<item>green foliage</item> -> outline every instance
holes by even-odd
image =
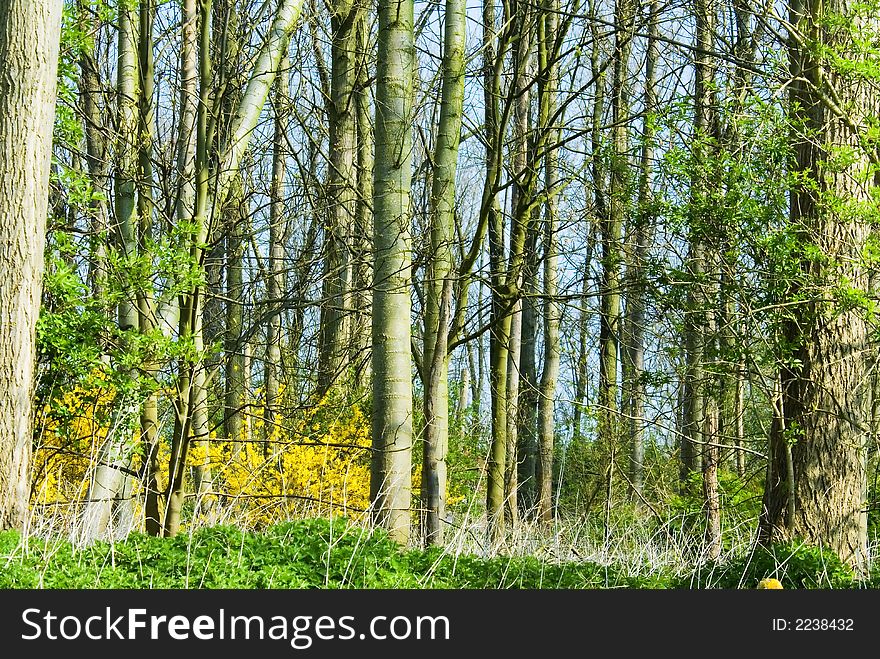
[[[470,554],[454,554],[440,548],[402,550],[382,529],[370,531],[343,518],[318,518],[273,525],[261,533],[244,532],[233,526],[216,526],[168,539],[136,534],[116,543],[98,542],[85,548],[73,548],[68,541],[30,538],[24,543],[17,532],[0,532],[0,588],[259,589],[270,588],[453,589],[754,588],[763,577],[779,578],[785,589],[879,587],[880,571],[864,582],[855,581],[852,573],[832,552],[800,543],[779,544],[734,556],[727,561],[704,564],[684,574],[651,566],[624,566],[592,561],[551,561],[532,556],[495,556],[487,558]]]
[[[850,588],[857,585],[853,572],[844,564],[834,552],[800,542],[787,542],[765,547],[757,547],[753,551],[722,564],[703,566],[679,581],[679,587],[704,588],[754,588],[760,580],[768,577],[778,579],[786,589],[832,589]]]

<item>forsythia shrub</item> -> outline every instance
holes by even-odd
[[[37,434],[39,441],[35,449],[33,459],[35,504],[67,504],[82,498],[87,495],[90,465],[96,464],[99,449],[110,433],[113,404],[116,397],[114,388],[108,384],[100,373],[93,373],[88,385],[78,385],[72,389],[62,392],[45,405],[37,422]]]
[[[250,441],[210,443],[210,448],[194,447],[187,458],[190,465],[210,465],[216,491],[221,493],[227,504],[232,504],[246,526],[261,527],[299,517],[307,511],[309,515],[341,515],[358,519],[369,506],[370,476],[370,424],[358,406],[337,404],[332,398],[326,398],[294,419],[285,419],[265,434],[261,406],[255,405],[252,427]]]

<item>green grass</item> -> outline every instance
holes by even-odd
[[[24,539],[14,532],[0,532],[0,588],[197,589],[419,588],[450,589],[753,588],[762,577],[779,577],[787,588],[859,588],[880,586],[880,573],[858,582],[833,554],[793,543],[727,555],[724,560],[685,567],[646,565],[600,560],[555,560],[529,555],[480,555],[437,548],[426,550],[402,550],[382,531],[348,523],[344,520],[310,519],[281,524],[261,532],[247,532],[231,526],[208,527],[167,540],[135,533],[115,543],[99,542],[78,549],[63,539],[31,537]]]

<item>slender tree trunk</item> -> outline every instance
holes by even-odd
[[[181,77],[177,164],[178,183],[176,205],[176,216],[179,224],[192,223],[195,210],[195,179],[196,137],[198,106],[198,0],[182,0],[181,54],[180,65]],[[205,384],[182,360],[174,403],[175,415],[163,527],[163,534],[172,537],[178,533],[185,495],[184,480],[187,450],[193,437],[207,428],[197,429],[194,424],[196,413],[193,406]],[[203,348],[201,344],[201,323],[195,328],[191,311],[187,309],[184,295],[178,303],[178,334],[181,341],[192,340],[194,353],[199,354]]]
[[[515,375],[519,379],[516,409],[516,443],[515,462],[517,471],[519,510],[532,517],[536,500],[537,430],[537,397],[538,385],[536,361],[537,331],[537,230],[532,227],[528,233],[525,246],[526,260],[522,278],[522,294],[520,316],[519,368]],[[530,125],[532,89],[535,77],[534,32],[534,16],[538,13],[530,8],[529,2],[516,2],[517,37],[511,45],[512,57],[515,66],[516,84],[514,105],[512,170],[516,178],[510,194],[511,215],[528,206],[523,199],[534,192],[527,187],[527,168],[533,164],[529,162]]]
[[[335,0],[331,7],[331,57],[330,98],[327,104],[330,133],[327,196],[328,211],[324,228],[324,277],[319,338],[318,395],[324,395],[340,377],[348,365],[350,358],[348,342],[349,334],[348,327],[351,303],[352,273],[351,253],[357,189],[357,110],[355,92],[358,65],[356,48],[358,7],[355,0]]]
[[[506,436],[504,486],[504,507],[505,523],[512,529],[519,522],[518,495],[518,477],[519,469],[518,446],[518,404],[520,397],[522,329],[523,323],[523,299],[518,299],[511,314],[510,331],[508,346],[507,380],[506,384],[507,400],[506,418],[507,422]]]
[[[370,358],[371,297],[372,279],[370,235],[372,226],[373,166],[373,142],[372,111],[370,102],[369,37],[368,5],[365,0],[359,0],[357,24],[357,68],[355,98],[357,117],[357,196],[355,208],[355,234],[353,238],[353,302],[355,317],[350,324],[351,336],[350,345],[356,366],[351,385],[355,392],[362,393],[368,388],[371,375]]]
[[[273,98],[274,116],[274,128],[272,152],[272,177],[270,193],[269,261],[268,299],[273,308],[280,306],[284,292],[284,276],[287,227],[284,199],[287,154],[286,141],[290,112],[289,75],[290,60],[286,53],[281,59],[279,75],[276,79]],[[279,308],[268,321],[265,366],[264,454],[267,458],[275,454],[276,450],[273,443],[279,441],[282,430],[281,425],[283,418],[281,411],[280,378],[282,371],[282,315]]]
[[[544,218],[542,230],[544,260],[543,283],[544,361],[540,385],[538,411],[538,463],[537,476],[538,494],[537,519],[544,523],[551,523],[553,516],[553,475],[555,432],[555,408],[556,386],[560,369],[560,341],[559,332],[561,309],[557,300],[558,278],[558,202],[553,191],[558,183],[558,153],[554,145],[558,142],[560,130],[549,122],[556,122],[559,66],[556,46],[558,34],[558,4],[556,0],[546,0],[542,3],[538,34],[539,66],[541,73],[539,79],[539,129],[546,135],[545,140],[548,145],[544,154],[544,186],[550,195],[544,205]]]
[[[80,92],[86,142],[86,160],[93,191],[99,194],[91,201],[91,237],[89,269],[89,278],[93,295],[97,300],[104,300],[107,293],[107,242],[109,227],[109,211],[106,200],[109,196],[109,167],[107,142],[105,138],[106,124],[100,103],[101,81],[95,54],[84,50],[80,56],[81,85]],[[118,507],[124,475],[123,469],[127,467],[126,447],[130,439],[122,429],[126,427],[125,422],[113,424],[117,431],[108,435],[98,450],[97,464],[93,465],[87,498],[80,527],[80,541],[86,543],[103,535],[111,519],[114,507]],[[86,12],[82,0],[78,0],[78,12]],[[100,24],[95,19],[90,27],[96,30]],[[126,406],[121,400],[116,409],[124,410]],[[80,29],[86,29],[85,23]]]
[[[447,0],[446,4],[440,117],[434,159],[435,167],[432,180],[431,205],[430,258],[427,270],[423,357],[425,374],[425,422],[421,493],[425,517],[424,532],[426,544],[440,544],[443,540],[447,486],[448,420],[449,416],[448,383],[449,358],[448,351],[449,316],[453,290],[451,278],[453,274],[452,245],[454,239],[455,207],[455,183],[463,108],[466,22],[465,0]]]
[[[97,193],[90,202],[90,253],[88,278],[94,298],[103,301],[107,292],[107,236],[109,228],[109,211],[106,200],[109,196],[109,165],[105,132],[107,127],[102,112],[100,100],[102,89],[101,78],[96,59],[96,48],[90,52],[83,48],[79,58],[80,80],[80,97],[83,117],[87,167],[93,191]],[[77,0],[77,11],[81,21],[80,30],[92,30],[99,35],[100,23],[96,17],[88,23],[83,20],[86,10],[83,0]]]
[[[630,466],[630,477],[636,500],[641,496],[644,480],[644,442],[645,426],[644,417],[645,389],[643,380],[645,351],[646,295],[646,264],[653,228],[650,186],[654,156],[654,142],[653,115],[657,109],[655,68],[657,57],[658,18],[659,6],[655,0],[649,6],[648,37],[645,72],[644,116],[638,197],[638,206],[633,234],[633,248],[630,261],[627,265],[627,277],[626,330],[629,371],[626,387],[626,409],[628,433],[631,443]]]
[[[496,49],[495,7],[492,0],[484,0],[483,7],[484,76],[485,80],[484,103],[486,142],[486,171],[480,215],[486,218],[489,246],[489,265],[491,285],[491,299],[489,353],[489,374],[491,433],[486,475],[487,493],[486,505],[489,534],[493,542],[499,542],[504,532],[504,485],[507,439],[507,384],[508,346],[511,319],[509,311],[507,291],[503,290],[505,279],[504,223],[497,196],[497,189],[501,173],[500,122],[498,100],[500,96],[500,73],[503,48]]]
[[[138,62],[135,17],[134,11],[128,7],[120,7],[118,17],[117,66],[117,107],[118,133],[116,147],[117,153],[114,206],[116,221],[116,246],[126,260],[134,260],[138,254],[135,220],[137,166],[135,140],[137,133]],[[117,426],[121,429],[120,437],[110,437],[103,446],[89,486],[88,501],[84,509],[80,541],[88,542],[103,535],[111,519],[115,499],[120,499],[124,481],[131,479],[122,472],[130,463],[132,438],[126,430],[129,425],[124,421]],[[135,331],[138,326],[137,312],[133,303],[135,293],[126,281],[122,299],[117,307],[117,322],[121,331]]]
[[[138,167],[137,196],[137,253],[141,259],[150,258],[153,235],[154,203],[152,193],[153,182],[152,141],[154,74],[152,31],[156,8],[153,0],[141,0],[139,11],[138,50],[138,67],[139,77],[137,149]],[[159,442],[158,429],[158,398],[151,385],[158,372],[158,364],[149,359],[143,366],[143,372],[149,389],[141,407],[140,425],[145,495],[145,516],[146,532],[150,535],[160,535],[163,520],[158,482],[159,471],[158,458]],[[138,326],[141,335],[148,335],[157,327],[153,287],[144,282],[136,290]]]
[[[32,434],[32,395],[35,371],[35,331],[41,296],[45,234],[62,3],[51,0],[10,0],[0,4],[0,127],[0,240],[0,316],[5,320],[0,327],[0,530],[13,528],[27,530]]]
[[[602,220],[602,276],[600,296],[600,354],[598,400],[599,410],[598,433],[600,442],[608,448],[617,441],[619,434],[619,379],[621,332],[621,293],[622,233],[629,206],[628,180],[629,176],[627,115],[629,111],[627,85],[633,14],[632,0],[615,0],[615,42],[613,79],[611,90],[613,159],[611,165],[608,215]]]
[[[410,284],[411,246],[409,212],[411,177],[411,137],[413,68],[415,64],[412,0],[381,0],[378,9],[379,21],[376,101],[374,194],[374,265],[372,374],[373,378],[373,450],[380,467],[372,472],[371,497],[377,521],[387,528],[392,538],[402,544],[407,543],[410,535],[412,419],[411,317]]]
[[[715,79],[713,56],[709,54],[714,50],[715,8],[712,0],[696,0],[695,9],[696,36],[695,71],[695,163],[696,169],[694,185],[697,210],[694,222],[710,222],[715,210],[707,206],[712,198],[709,191],[712,183],[709,179],[711,160],[718,149],[719,133],[714,87]],[[718,474],[720,459],[720,389],[717,384],[708,382],[707,369],[700,364],[706,381],[698,381],[703,406],[700,414],[702,422],[697,430],[702,436],[701,456],[702,484],[706,522],[706,549],[708,558],[714,560],[720,556],[721,544],[720,509]],[[692,287],[706,291],[696,293],[700,309],[695,317],[699,325],[693,328],[695,333],[702,335],[699,341],[701,348],[695,356],[703,363],[711,363],[713,372],[718,372],[717,357],[723,310],[718,310],[721,257],[716,253],[704,253],[699,267],[706,273],[706,281],[696,280]],[[704,236],[715,228],[710,226],[697,226],[696,241],[704,243]]]

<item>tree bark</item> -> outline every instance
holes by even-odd
[[[872,171],[876,156],[865,146],[863,133],[878,110],[878,98],[868,81],[834,66],[835,56],[862,62],[866,56],[854,43],[850,27],[840,27],[840,18],[852,19],[855,27],[875,31],[880,23],[875,15],[855,15],[856,9],[843,0],[821,3],[816,0],[792,0],[788,17],[798,36],[790,41],[789,54],[793,83],[789,90],[797,183],[790,192],[790,223],[804,245],[815,249],[821,258],[812,257],[805,251],[801,263],[802,276],[789,292],[789,299],[800,301],[784,324],[784,341],[793,348],[791,355],[783,355],[781,391],[785,430],[778,427],[771,440],[771,464],[779,464],[779,453],[791,447],[791,474],[768,480],[761,531],[765,540],[795,538],[831,549],[860,573],[867,568],[866,443],[869,429],[867,356],[872,347],[863,306],[841,296],[841,287],[856,297],[869,289],[868,269],[862,255],[870,233],[875,183]],[[845,162],[835,162],[835,154],[848,153]],[[789,495],[793,505],[780,505]]]
[[[424,531],[426,544],[442,544],[446,502],[449,428],[448,372],[449,368],[448,340],[450,308],[452,303],[453,245],[455,216],[455,181],[461,130],[464,89],[466,14],[465,0],[446,0],[440,117],[435,150],[431,197],[430,257],[425,281],[426,307],[424,324],[425,422],[421,493],[425,518]]]
[[[51,0],[8,0],[0,5],[0,127],[0,240],[0,358],[0,530],[13,528],[27,531],[32,433],[32,395],[35,372],[35,331],[42,289],[43,262],[60,32],[61,3]]]
[[[411,177],[411,138],[413,69],[415,60],[412,0],[381,0],[378,9],[378,47],[375,128],[374,211],[374,282],[372,336],[373,413],[372,426],[373,453],[378,462],[371,481],[371,499],[376,519],[398,543],[406,544],[410,536],[412,421],[412,381],[410,315],[411,234],[409,212]]]
[[[358,3],[354,0],[335,0],[331,6],[331,58],[330,97],[327,104],[330,136],[329,143],[329,165],[327,177],[327,213],[324,228],[324,274],[319,339],[319,355],[317,393],[322,397],[342,376],[352,356],[348,347],[352,281],[352,248],[357,186],[357,108],[355,94],[358,64],[356,51],[357,35]]]

